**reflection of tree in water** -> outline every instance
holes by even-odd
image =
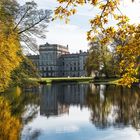
[[[103,88],[101,87],[103,86],[97,86],[93,92],[90,87],[88,90],[87,95],[86,101],[87,100],[88,107],[91,108],[92,112],[91,115],[91,119],[93,123],[96,126],[100,128],[105,128],[109,126],[122,127],[126,126],[127,125],[132,125],[134,128],[139,129],[140,127],[140,89],[138,88],[131,88],[131,89],[119,87],[120,86],[115,86],[111,85],[113,86],[107,86]],[[103,94],[102,92],[103,90]]]
[[[9,92],[4,95],[10,102],[12,109],[11,107],[12,114],[16,115],[17,116],[22,117],[20,116],[24,114],[23,113],[28,111],[29,110],[28,106],[32,109],[30,114],[35,114],[37,113],[37,109],[39,105],[39,94],[37,89],[36,93],[29,92],[23,93],[25,92],[21,91],[21,89],[17,87],[18,88],[15,88],[9,91]]]
[[[38,111],[37,109],[39,105],[39,94],[27,93],[20,93],[22,92],[19,87],[0,96],[0,110],[2,110],[0,113],[0,140],[18,140],[19,138],[22,127],[20,127],[28,123],[34,118]],[[31,113],[26,114],[26,117],[22,118],[21,117],[23,116],[24,112],[28,112],[29,107],[31,109],[30,112]]]
[[[18,140],[20,135],[21,123],[20,119],[17,117],[12,115],[11,113],[11,109],[10,102],[3,97],[0,97],[0,140]]]
[[[64,87],[60,86],[59,90],[53,89],[52,90],[49,95],[53,96],[55,95],[60,98],[55,98],[63,105],[79,105],[85,106],[90,108],[91,112],[91,119],[93,123],[97,127],[101,128],[105,128],[110,126],[119,127],[123,127],[131,124],[134,128],[139,129],[140,127],[140,88],[135,88],[129,89],[116,86],[112,85],[113,86],[103,86],[105,85],[96,86],[92,85],[91,83],[92,87],[86,86],[88,85],[69,86],[69,88],[66,86],[64,91]],[[0,98],[0,140],[18,140],[22,128],[21,127],[27,124],[37,115],[39,107],[40,98],[38,90],[30,93],[24,93],[18,88],[17,88],[11,92],[8,92],[8,94],[3,94]],[[32,128],[28,128],[31,130],[24,131],[27,138],[33,139],[37,139],[41,132],[40,130],[33,130]],[[45,102],[48,95],[48,91],[41,95],[47,95],[47,96],[42,96]],[[53,92],[54,90],[54,94],[52,94]],[[24,133],[22,136],[24,137]]]
[[[25,140],[37,140],[41,133],[41,131],[40,130],[36,130],[32,131],[33,130],[28,129],[28,131],[24,137]]]

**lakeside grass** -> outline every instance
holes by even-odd
[[[97,79],[93,79],[93,77],[48,77],[44,78],[37,78],[39,79],[35,78],[30,78],[30,80],[40,83],[45,84],[57,83],[64,82],[69,82],[84,83],[89,83],[91,82],[97,84],[116,84],[116,82],[118,79],[111,78],[107,79],[103,78]]]
[[[84,82],[89,82],[93,80],[93,78],[91,77],[49,77],[45,78],[38,78],[40,79],[34,78],[30,78],[31,80],[41,83],[48,84],[60,82],[75,82],[79,83]]]
[[[34,83],[46,84],[51,85],[53,83],[62,83],[66,82],[66,83],[70,82],[81,83],[93,83],[98,85],[99,83],[99,85],[102,84],[107,85],[105,84],[109,85],[113,85],[111,84],[116,85],[120,85],[118,82],[119,78],[107,78],[109,79],[103,78],[95,79],[92,77],[47,77],[45,78],[29,78],[30,81]]]
[[[95,79],[94,78],[93,83],[98,84],[116,84],[117,86],[118,78],[107,78],[109,79],[102,78],[98,78],[100,79]]]

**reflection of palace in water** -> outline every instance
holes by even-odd
[[[51,116],[54,115],[59,115],[65,113],[69,113],[69,106],[72,105],[80,106],[82,108],[84,106],[86,106],[86,102],[85,98],[87,91],[88,85],[84,84],[66,84],[55,84],[51,86],[43,86],[42,89],[40,105],[40,111],[41,115]]]
[[[91,114],[90,118],[92,122],[96,127],[101,128],[105,128],[111,126],[120,127],[124,127],[128,125],[132,126],[136,129],[140,129],[140,115],[139,117],[140,111],[140,90],[138,87],[134,87],[130,89],[128,88],[124,88],[120,86],[112,85],[104,85],[84,84],[54,84],[50,86],[44,86],[42,87],[40,104],[40,111],[41,115],[52,116],[56,116],[65,113],[69,113],[69,110],[70,106],[79,106],[81,109],[85,107],[89,108]]]

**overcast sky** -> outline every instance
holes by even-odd
[[[86,6],[78,8],[78,13],[70,18],[70,22],[69,24],[65,24],[65,22],[63,21],[58,20],[54,21],[49,24],[48,31],[46,34],[47,38],[43,40],[38,40],[39,45],[40,44],[43,44],[47,42],[55,44],[53,43],[64,45],[69,45],[69,48],[70,52],[77,52],[80,50],[86,51],[88,48],[88,43],[86,39],[86,32],[90,29],[89,20],[90,18],[94,17],[97,12],[98,11],[94,8],[88,5],[86,5]],[[129,16],[131,23],[140,23],[140,0],[135,0],[134,4],[130,2],[133,0],[123,0],[120,7],[122,12]],[[39,8],[48,9],[54,10],[58,5],[59,4],[55,1],[57,0],[33,0],[38,4]],[[30,0],[19,0],[19,2],[23,4],[24,3]]]

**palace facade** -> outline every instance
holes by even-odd
[[[83,52],[81,51],[78,53],[69,53],[69,51],[68,46],[64,46],[56,44],[49,44],[47,43],[43,45],[40,45],[39,50],[39,55],[28,55],[28,57],[35,65],[40,73],[41,76],[44,77],[68,77],[66,76],[74,77],[85,76],[87,75],[85,69],[85,64],[87,56],[87,52]]]

